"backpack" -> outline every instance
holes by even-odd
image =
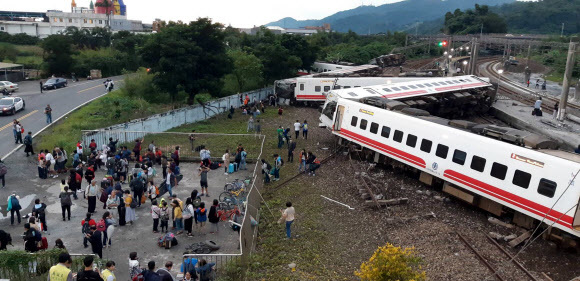
[[[196,210],[199,206],[200,208],[201,202],[201,201],[200,197],[196,197],[193,201],[193,205]]]
[[[11,199],[11,209],[14,210],[21,210],[21,205],[20,207],[19,200],[15,197],[17,196],[12,196]]]
[[[196,273],[195,266],[197,262],[198,261],[194,261],[194,259],[190,258],[184,261],[184,273],[189,272],[193,275]]]
[[[117,160],[115,163],[115,167],[116,171],[121,172],[119,171],[123,171],[122,170],[123,165],[121,160]]]
[[[106,161],[106,167],[107,169],[111,169],[114,168],[115,164],[114,160],[112,159],[110,159]]]
[[[180,173],[180,169],[179,166],[176,166],[174,170],[174,174],[177,175],[181,174]]]
[[[169,217],[168,208],[166,208],[162,209],[164,208],[161,209],[163,212],[160,217],[162,221],[169,221]]]
[[[137,202],[135,199],[136,198],[132,198],[132,200],[130,204],[130,208],[134,209],[137,208],[138,203]]]
[[[34,230],[33,229],[35,236],[35,240],[38,241],[42,241],[42,235],[40,231]]]
[[[69,194],[63,192],[62,194],[61,192],[62,197],[61,198],[61,205],[66,206],[71,206],[72,204],[72,202]]]
[[[85,220],[85,222],[82,227],[82,233],[84,233],[85,234],[90,232],[90,227],[89,220]]]
[[[0,176],[4,176],[7,172],[7,167],[4,163],[0,163]]]
[[[266,162],[267,166],[267,169],[269,170],[273,169],[272,168],[271,164],[270,164]]]
[[[104,219],[101,219],[97,224],[96,226],[98,231],[105,232],[107,228],[106,223]]]

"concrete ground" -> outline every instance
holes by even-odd
[[[84,218],[88,205],[79,192],[79,200],[73,200],[71,221],[62,221],[60,202],[58,198],[60,180],[66,177],[62,175],[57,179],[50,178],[45,180],[38,179],[36,165],[32,157],[26,158],[20,153],[16,153],[5,161],[10,170],[6,177],[7,185],[6,189],[0,189],[0,207],[2,208],[0,216],[0,228],[10,233],[13,238],[14,249],[24,249],[23,243],[19,239],[24,230],[23,224],[10,226],[10,218],[6,211],[6,199],[13,191],[20,196],[23,209],[20,214],[24,215],[31,211],[34,199],[39,198],[48,205],[47,222],[50,235],[46,235],[51,248],[57,238],[61,238],[70,253],[78,254],[91,253],[90,247],[86,249],[82,245],[81,222]],[[168,250],[158,247],[157,242],[160,233],[152,233],[152,226],[153,222],[150,215],[151,204],[148,202],[136,210],[137,218],[135,224],[118,227],[115,231],[111,248],[103,249],[103,258],[113,260],[117,263],[117,280],[128,280],[128,254],[133,251],[137,252],[143,267],[150,260],[155,260],[159,266],[168,261],[172,261],[178,266],[174,267],[175,273],[179,270],[183,253],[187,245],[208,240],[215,240],[222,248],[215,253],[238,253],[239,235],[230,228],[229,223],[220,223],[218,234],[210,234],[210,224],[206,225],[203,229],[194,228],[194,237],[189,238],[184,234],[177,236],[178,245]],[[202,198],[208,208],[213,200],[217,199],[225,184],[237,178],[242,180],[251,175],[254,167],[248,163],[248,170],[240,171],[226,176],[222,169],[212,170],[208,176],[210,197]],[[193,189],[200,189],[199,177],[197,172],[198,164],[182,163],[181,168],[184,177],[177,187],[173,189],[174,195],[183,200],[190,194]],[[100,218],[105,211],[102,207],[102,203],[97,202],[97,214],[92,218]],[[100,180],[104,175],[104,170],[98,170],[95,177]],[[161,168],[157,167],[158,174],[156,183],[161,181]],[[124,184],[123,189],[129,189],[128,184]],[[87,182],[83,180],[83,190]],[[115,209],[114,216],[119,217]],[[170,195],[164,194],[166,199]]]
[[[532,73],[530,77],[530,84],[529,89],[536,91],[542,91],[541,86],[544,80],[544,73]],[[549,81],[548,79],[546,87],[546,92],[551,95],[555,97],[559,97],[562,92],[562,85],[557,82]],[[522,73],[515,73],[507,72],[504,74],[509,80],[520,82],[523,87],[526,87],[527,85],[524,74]],[[580,93],[576,93],[575,87],[571,87],[569,90],[569,97],[575,97],[580,100]],[[540,79],[540,84],[538,89],[535,89],[535,84],[537,79]],[[576,81],[572,81],[573,84]]]

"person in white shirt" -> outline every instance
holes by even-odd
[[[538,116],[542,116],[541,107],[542,103],[542,99],[540,96],[537,101],[536,99],[536,101],[534,107],[534,113],[535,113],[534,115]]]
[[[280,210],[282,214],[280,221],[285,221],[286,225],[286,234],[288,239],[291,238],[291,225],[293,222],[295,218],[295,210],[291,202],[287,202],[286,205],[287,208],[284,210]]]
[[[51,174],[53,178],[57,178],[59,176],[55,173],[57,172],[54,170],[56,162],[56,161],[52,154],[47,150],[45,150],[45,160],[48,166],[49,163],[50,165],[48,168],[48,174]]]
[[[295,129],[295,137],[296,141],[298,139],[301,126],[301,122],[300,124],[299,120],[295,120],[297,121],[293,124]]]

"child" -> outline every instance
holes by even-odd
[[[197,216],[197,221],[198,219],[200,229],[202,229],[204,227],[205,223],[207,220],[207,211],[205,208],[205,203],[203,202],[201,202],[199,207],[196,212]]]

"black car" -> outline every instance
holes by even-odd
[[[68,86],[67,85],[67,80],[63,78],[51,78],[44,83],[42,87],[46,90],[51,89],[55,89]]]

